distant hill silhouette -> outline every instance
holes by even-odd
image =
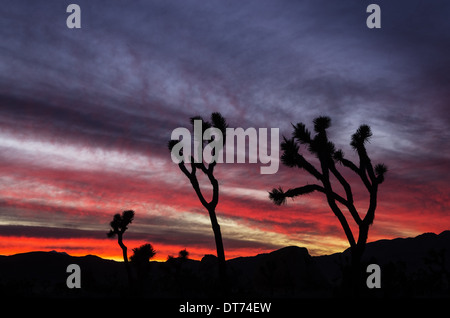
[[[127,282],[126,273],[123,267],[123,263],[103,259],[97,256],[91,255],[80,257],[71,256],[63,252],[63,253],[53,251],[51,252],[32,252],[19,254],[8,256],[0,256],[0,296],[16,296],[71,297],[86,297],[102,295],[109,296],[118,296]],[[66,285],[66,280],[69,274],[66,271],[68,264],[78,264],[81,268],[81,289],[69,289]]]
[[[374,263],[380,265],[382,270],[382,289],[368,291],[368,295],[375,295],[386,297],[435,297],[450,296],[450,231],[444,231],[438,235],[434,233],[425,233],[413,238],[398,238],[391,240],[381,240],[368,243],[363,258],[363,265]],[[346,265],[350,262],[350,253],[348,249],[342,253],[315,257],[316,263],[328,281],[335,287],[341,285]]]
[[[33,252],[0,257],[0,296],[5,297],[114,297],[129,296],[127,275],[122,262],[107,260],[91,255],[76,257],[52,251],[54,252]],[[290,246],[269,253],[248,257],[240,257],[227,261],[232,293],[236,297],[290,298],[307,297],[342,297],[346,269],[350,261],[349,251],[323,256],[311,257],[306,248]],[[368,297],[450,297],[450,231],[445,231],[440,234],[426,233],[413,238],[401,238],[390,240],[381,240],[367,244],[363,260],[364,265],[375,263],[381,266],[381,290],[363,290],[361,296]],[[207,254],[201,261],[179,258],[172,258],[165,262],[150,262],[147,276],[142,278],[143,288],[138,296],[159,298],[202,297],[216,297],[219,284],[217,269],[217,257]],[[78,264],[81,269],[81,289],[70,289],[66,287],[66,269],[69,264]]]
[[[269,297],[311,297],[315,295],[323,295],[325,291],[330,289],[330,286],[315,262],[313,257],[311,257],[305,247],[289,246],[267,254],[262,254],[252,257],[242,257],[229,260],[229,266],[232,270],[231,276],[235,281],[234,287],[237,294],[246,296]]]

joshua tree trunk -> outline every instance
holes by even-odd
[[[211,201],[209,202],[206,201],[200,189],[197,177],[195,176],[196,169],[194,165],[193,170],[190,174],[182,163],[179,166],[183,172],[187,175],[199,199],[202,204],[208,211],[214,235],[215,241],[218,260],[219,272],[219,278],[223,288],[223,292],[226,293],[228,292],[228,284],[224,249],[220,227],[216,216],[215,209],[218,203],[219,197],[219,185],[217,179],[213,175],[212,170],[202,169],[207,176],[210,182],[213,187],[213,195]]]
[[[351,282],[352,292],[354,296],[358,296],[361,286],[362,281],[363,283],[362,276],[363,271],[362,264],[362,257],[364,253],[367,241],[369,228],[369,224],[362,223],[359,227],[359,233],[358,240],[355,245],[351,249]]]
[[[214,209],[208,209],[209,214],[214,235],[218,260],[219,270],[219,274],[222,285],[227,284],[226,273],[226,264],[223,244],[220,226],[218,223]]]
[[[118,235],[118,243],[122,250],[125,267],[127,272],[127,276],[130,287],[131,289],[132,285],[132,281],[131,270],[127,255],[127,248],[125,244],[123,243],[122,236],[124,234],[120,233]]]

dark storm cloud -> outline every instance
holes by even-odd
[[[98,231],[91,231],[75,229],[61,228],[48,227],[32,226],[8,225],[0,225],[0,234],[7,237],[10,236],[33,237],[38,238],[103,238]]]
[[[42,90],[65,95],[60,102],[83,113],[98,115],[95,123],[88,115],[81,119],[80,126],[85,122],[87,131],[93,125],[107,133],[115,131],[103,126],[130,114],[150,118],[146,123],[133,125],[125,118],[123,125],[133,128],[136,140],[141,135],[169,133],[168,125],[181,124],[190,116],[216,109],[221,110],[235,126],[262,125],[288,126],[286,116],[309,120],[320,113],[331,114],[337,121],[351,113],[356,121],[377,109],[375,118],[383,117],[394,107],[405,112],[408,103],[423,103],[434,88],[429,86],[449,78],[439,65],[449,58],[448,35],[444,32],[448,23],[442,15],[444,3],[425,5],[416,2],[380,3],[383,11],[383,30],[368,30],[365,26],[365,4],[348,2],[336,4],[322,1],[316,4],[290,1],[210,2],[186,1],[181,5],[171,2],[136,2],[131,5],[115,2],[83,2],[79,3],[83,10],[83,28],[77,33],[58,26],[66,15],[57,13],[64,5],[49,2],[36,14],[30,14],[37,7],[23,5],[10,10],[24,19],[10,20],[17,32],[6,37],[6,51],[12,60],[18,60],[22,66],[16,77],[29,78],[28,91],[36,91],[46,101],[58,96],[42,96]],[[402,116],[392,116],[394,125]],[[423,9],[421,16],[413,8]],[[269,123],[266,114],[273,114]],[[442,112],[441,102],[436,110]],[[418,46],[417,37],[423,40]],[[26,27],[33,23],[35,28]],[[72,120],[68,113],[67,122]],[[423,110],[417,110],[418,117]]]
[[[110,148],[121,147],[119,142],[137,151],[143,151],[150,145],[158,144],[157,139],[160,135],[160,131],[154,129],[164,128],[162,124],[154,119],[127,112],[123,110],[94,105],[87,101],[80,105],[73,102],[74,106],[64,106],[68,101],[61,100],[57,103],[29,98],[2,95],[0,101],[2,106],[0,110],[2,129],[11,132],[17,132],[24,138],[30,137],[45,140],[57,140],[61,142]]]

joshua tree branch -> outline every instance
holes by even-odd
[[[208,172],[212,174],[214,170],[214,166],[215,167],[217,163],[214,159],[214,161],[210,163],[209,162],[208,169],[207,168]]]
[[[375,212],[377,204],[377,200],[378,184],[376,183],[375,182],[370,192],[370,198],[369,207],[363,221],[366,225],[368,225],[372,224],[375,216]]]
[[[205,208],[207,208],[209,207],[209,203],[206,201],[200,189],[200,187],[196,176],[195,175],[189,178],[189,179],[200,201]]]
[[[203,163],[191,164],[192,168],[192,172],[189,172],[184,163],[180,161],[179,166],[182,172],[187,176],[191,183],[200,201],[204,207],[208,209],[212,208],[213,210],[217,206],[219,198],[219,187],[217,179],[213,175],[214,166],[209,165],[207,169]],[[201,191],[198,180],[196,175],[196,171],[197,167],[201,169],[207,176],[210,182],[213,187],[213,193],[212,200],[209,202],[205,199]]]
[[[191,164],[192,168],[192,172],[189,172],[184,163],[185,162],[181,162],[178,164],[181,171],[187,176],[190,181],[190,182],[200,201],[204,207],[208,208],[209,204],[205,199],[201,191],[198,180],[197,181],[196,170],[196,164],[193,163]]]
[[[321,180],[322,180],[323,177],[321,173],[310,163],[301,155],[299,155],[298,158],[298,162],[299,162],[298,166],[304,169],[316,178],[316,179]]]
[[[368,191],[370,191],[371,185],[371,184],[367,177],[366,172],[362,169],[358,168],[353,162],[347,159],[343,158],[338,161],[340,162],[346,167],[350,169],[356,173],[361,179]]]
[[[317,191],[326,194],[326,190],[322,186],[315,184],[310,184],[298,188],[290,189],[285,192],[280,188],[274,189],[269,193],[269,197],[273,200],[275,204],[279,205],[283,204],[288,197],[293,198],[300,195],[311,193]],[[343,197],[336,193],[332,191],[332,195],[335,200],[341,203],[346,206],[348,206],[348,202]]]
[[[360,170],[362,171],[366,170],[371,182],[373,183],[375,179],[375,176],[372,164],[370,159],[367,154],[367,152],[363,144],[358,150],[358,154],[360,158]]]
[[[212,173],[208,171],[207,175],[210,182],[213,187],[213,193],[212,198],[209,204],[211,208],[215,209],[216,205],[217,206],[219,198],[219,185],[217,180]]]
[[[330,207],[338,219],[344,231],[349,242],[351,247],[354,247],[356,244],[353,234],[345,217],[342,212],[331,197],[331,196],[327,195],[327,200]]]
[[[318,185],[314,184],[309,184],[311,185],[307,185],[300,187],[296,188],[287,190],[284,194],[285,197],[292,197],[290,198],[297,196],[310,193],[316,191],[322,192],[325,193],[325,189],[322,187]]]
[[[346,219],[344,215],[337,205],[336,202],[335,196],[338,196],[332,189],[331,183],[329,177],[329,164],[334,165],[333,161],[326,155],[319,154],[319,158],[321,165],[322,173],[323,177],[322,181],[327,199],[328,204],[339,221],[342,227],[349,242],[351,247],[354,247],[356,244],[353,234]],[[348,202],[345,199],[344,202]]]
[[[189,172],[186,167],[184,163],[185,162],[180,162],[178,165],[181,171],[190,179],[191,177],[191,172]],[[193,169],[192,173],[196,174],[195,173],[195,168],[193,165]]]
[[[336,178],[340,183],[344,189],[346,194],[347,200],[347,201],[349,204],[353,204],[353,195],[352,193],[350,184],[346,181],[337,169],[334,164],[333,162],[330,166],[330,170]]]
[[[349,168],[353,171],[359,175],[360,174],[359,169],[353,162],[347,159],[343,158],[339,160],[344,166]]]
[[[336,198],[339,202],[345,205],[351,214],[353,218],[358,225],[360,225],[362,221],[354,205],[352,190],[350,185],[340,173],[335,166],[334,163],[331,163],[330,168],[330,170],[333,174],[338,180],[344,189],[346,193],[347,200],[339,200],[339,198]],[[337,195],[333,192],[335,196]]]

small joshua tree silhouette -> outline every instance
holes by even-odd
[[[111,230],[106,234],[110,239],[117,235],[118,239],[118,243],[122,250],[123,256],[129,282],[130,285],[132,285],[132,281],[131,270],[128,262],[127,249],[126,245],[123,242],[123,235],[128,228],[128,226],[133,220],[135,214],[133,210],[127,210],[120,214],[115,214],[112,221],[110,223]]]
[[[345,158],[342,150],[336,150],[334,144],[328,139],[327,130],[331,124],[331,118],[322,116],[315,118],[313,122],[316,135],[312,138],[310,132],[302,122],[294,126],[293,138],[289,139],[285,138],[281,145],[283,152],[281,159],[282,163],[289,167],[296,167],[304,169],[323,184],[309,184],[285,191],[281,187],[273,189],[269,194],[269,198],[277,205],[284,204],[288,197],[292,198],[316,191],[325,194],[329,206],[339,221],[349,242],[352,259],[353,277],[353,285],[357,284],[360,267],[361,258],[364,251],[368,235],[369,227],[374,221],[377,199],[378,187],[384,180],[384,176],[387,171],[386,164],[377,164],[374,168],[367,153],[365,145],[372,135],[369,125],[361,125],[352,136],[350,145],[357,152],[359,159],[359,165]],[[361,179],[362,183],[369,193],[369,206],[363,219],[355,208],[351,186],[339,171],[336,164],[340,164],[353,172]],[[306,145],[309,152],[318,158],[320,165],[319,170],[299,153],[300,145]],[[346,207],[359,229],[359,234],[357,240],[353,234],[346,218],[340,207]],[[338,194],[333,187],[331,177],[335,178],[345,192],[345,197]]]

